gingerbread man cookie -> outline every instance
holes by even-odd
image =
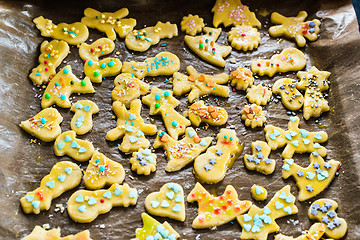
[[[245,90],[250,87],[252,87],[254,80],[252,73],[248,68],[243,67],[239,67],[234,71],[232,71],[230,77],[231,85],[236,87],[237,90]]]
[[[297,85],[297,80],[296,80],[289,78],[283,78],[278,80],[277,80],[272,87],[272,90],[274,94],[279,94],[281,97],[282,102],[285,107],[290,110],[295,111],[300,110],[304,103],[304,99],[303,96],[298,90],[296,87]]]
[[[272,92],[267,86],[263,86],[262,84],[257,84],[259,85],[254,85],[246,90],[247,94],[246,96],[248,99],[250,103],[254,103],[257,105],[265,105],[271,100]]]
[[[217,40],[222,30],[221,28],[215,28],[205,27],[203,31],[204,31],[205,35],[196,36],[192,36],[186,35],[184,39],[186,45],[196,54],[201,58],[206,61],[216,66],[225,67],[225,62],[224,57],[230,54],[232,48],[229,46],[220,45],[216,43]]]
[[[181,31],[185,32],[186,34],[194,36],[198,33],[202,32],[202,30],[205,26],[203,18],[201,18],[197,15],[195,15],[189,14],[188,16],[184,16],[181,22]]]
[[[235,189],[232,185],[227,185],[225,190],[223,194],[217,197],[211,195],[198,181],[193,190],[189,194],[187,198],[187,202],[192,202],[197,201],[199,206],[198,212],[198,216],[193,220],[192,226],[194,229],[198,229],[209,228],[222,225],[235,219],[239,215],[245,213],[252,205],[251,201],[241,201],[238,199],[238,195]]]
[[[104,77],[105,78],[106,77],[118,75],[121,71],[122,65],[121,61],[117,58],[106,58],[99,61],[87,60],[84,65],[84,72],[87,77],[90,78],[91,81],[95,83],[101,83]]]
[[[41,43],[40,50],[41,53],[38,60],[39,64],[37,67],[33,68],[32,73],[28,76],[34,83],[40,85],[49,81],[56,73],[56,68],[60,65],[64,58],[68,55],[69,51],[69,45],[64,41],[53,40],[52,42],[45,41]]]
[[[30,234],[23,238],[21,239],[24,240],[93,240],[90,238],[90,234],[89,230],[87,230],[80,232],[75,235],[69,235],[65,237],[61,237],[60,228],[50,229],[52,230],[47,230],[43,228],[40,226],[35,226],[33,230]]]
[[[105,33],[109,39],[114,41],[116,38],[116,32],[120,38],[123,38],[132,31],[136,24],[136,19],[130,18],[125,18],[129,13],[128,8],[123,8],[113,13],[109,12],[100,12],[91,8],[87,8],[83,11],[85,16],[81,19],[81,22],[90,28],[95,28],[100,31]]]
[[[157,157],[156,154],[152,153],[150,149],[148,148],[144,149],[140,148],[138,152],[134,152],[131,159],[130,160],[131,166],[131,170],[135,171],[140,175],[150,175],[151,172],[155,172],[156,170],[156,161]]]
[[[91,60],[94,61],[99,61],[99,57],[109,54],[115,49],[115,43],[111,40],[107,38],[101,38],[89,45],[85,43],[82,43],[79,48],[79,56],[85,61]]]
[[[253,198],[257,201],[265,201],[267,197],[267,191],[264,187],[254,184],[251,188],[251,194]]]
[[[310,229],[305,231],[305,234],[303,234],[300,236],[295,238],[291,236],[287,236],[282,234],[276,234],[274,240],[319,240],[323,238],[320,238],[324,235],[325,231],[325,225],[322,223],[314,223],[310,228]]]
[[[191,162],[204,151],[208,148],[211,143],[212,139],[211,137],[200,138],[194,129],[189,127],[190,128],[186,128],[185,135],[183,139],[179,140],[174,139],[163,131],[159,132],[154,143],[154,148],[164,147],[169,161],[167,165],[165,170],[169,172],[177,171],[181,169]]]
[[[55,164],[52,168],[49,174],[41,180],[40,187],[31,192],[29,192],[23,197],[20,200],[21,205],[24,212],[28,214],[31,213],[39,214],[41,210],[47,210],[50,208],[52,200],[60,196],[64,192],[74,188],[80,184],[82,176],[82,172],[78,165],[68,161],[62,161]]]
[[[45,18],[41,16],[34,19],[33,21],[36,25],[36,26],[40,31],[42,36],[46,37],[50,37],[54,39],[60,40],[64,40],[66,42],[71,45],[76,45],[82,43],[86,41],[89,35],[89,31],[85,24],[79,22],[71,23],[72,24],[62,23],[56,25],[52,23],[52,20]]]
[[[193,125],[198,126],[199,126],[201,122],[204,122],[210,125],[216,126],[220,126],[225,124],[227,122],[228,116],[228,115],[225,109],[221,107],[217,107],[212,105],[205,105],[204,101],[201,100],[192,104],[189,108],[188,116]]]
[[[275,169],[275,164],[276,164],[275,160],[270,159],[268,158],[270,154],[271,150],[270,146],[265,142],[261,141],[255,141],[257,142],[252,142],[251,147],[253,155],[244,154],[244,163],[247,169],[256,171],[266,175],[273,173]]]
[[[63,118],[56,108],[45,108],[36,115],[28,120],[22,121],[19,125],[20,127],[30,134],[46,142],[50,142],[55,140],[61,133],[61,128],[59,124],[62,122]]]
[[[245,105],[243,109],[242,109],[240,113],[241,115],[241,119],[245,121],[245,125],[248,126],[252,127],[250,128],[262,127],[263,125],[266,121],[266,111],[263,111],[261,106],[259,106],[255,104],[250,104],[252,105]]]
[[[170,182],[166,184],[161,187],[159,192],[155,192],[151,193],[146,197],[145,202],[145,208],[150,214],[163,217],[167,217],[173,219],[184,222],[186,217],[185,214],[184,195],[183,188],[179,184]]]
[[[75,113],[71,121],[71,129],[76,132],[77,135],[82,135],[87,133],[92,130],[93,124],[92,115],[98,113],[99,109],[97,105],[93,102],[89,100],[81,100],[72,105],[72,106],[70,110],[74,112],[76,112]]]
[[[228,35],[228,39],[231,44],[232,47],[238,50],[248,51],[249,50],[253,50],[258,47],[258,46],[260,42],[260,34],[256,28],[246,25],[237,25],[231,29]]]
[[[210,184],[216,183],[222,181],[224,178],[227,170],[240,155],[243,149],[243,145],[239,145],[239,140],[236,135],[236,132],[233,130],[222,128],[217,136],[217,142],[215,146],[208,148],[206,152],[197,157],[194,162],[194,171],[196,176],[203,181]]]

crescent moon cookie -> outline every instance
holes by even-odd
[[[228,35],[228,39],[231,44],[232,47],[238,50],[248,51],[249,50],[253,50],[258,47],[258,46],[260,42],[260,34],[256,28],[246,25],[238,25],[230,29]]]
[[[228,116],[228,115],[225,109],[221,107],[217,107],[212,105],[205,105],[204,101],[201,100],[192,104],[189,108],[188,116],[190,121],[191,121],[194,126],[198,126],[202,123],[200,122],[204,122],[207,124],[214,126],[219,126],[223,125],[227,122]]]
[[[80,135],[88,133],[92,129],[93,125],[92,115],[98,113],[99,109],[97,105],[93,102],[89,100],[81,100],[72,105],[71,109],[70,110],[74,112],[75,112],[70,125],[72,130],[76,132],[76,134]]]
[[[250,105],[246,104],[240,113],[241,115],[241,119],[245,121],[245,125],[249,127],[250,126],[251,128],[262,127],[263,125],[266,121],[266,111],[263,111],[261,106],[255,105],[257,104],[252,104]]]
[[[32,213],[39,214],[41,210],[47,210],[50,208],[52,200],[60,196],[64,192],[74,188],[80,184],[82,176],[82,172],[78,165],[68,161],[62,161],[55,164],[52,168],[49,174],[41,180],[40,187],[31,192],[28,192],[25,196],[20,199],[20,201],[23,211],[27,214]]]
[[[131,168],[132,171],[136,171],[138,175],[150,175],[151,172],[155,172],[156,170],[156,161],[157,157],[156,154],[152,153],[150,149],[148,148],[145,149],[141,148],[137,151],[139,152],[133,152],[131,160],[130,158]]]
[[[324,238],[320,238],[324,235],[325,231],[325,225],[322,223],[316,223],[312,225],[309,230],[305,230],[303,234],[300,236],[295,238],[291,236],[286,236],[282,234],[276,234],[274,240],[319,240]]]
[[[268,158],[270,154],[271,150],[270,146],[265,142],[261,141],[255,141],[257,142],[252,142],[251,147],[253,155],[244,154],[244,163],[247,169],[256,171],[266,175],[271,174],[274,172],[276,163],[275,160],[270,159]]]
[[[89,60],[95,61],[99,61],[99,57],[110,54],[115,48],[115,43],[111,40],[107,38],[102,38],[98,39],[89,45],[86,43],[82,43],[79,48],[79,55],[82,59],[86,61]]]
[[[236,87],[237,90],[245,90],[253,86],[254,79],[252,73],[248,68],[243,67],[239,67],[234,71],[232,71],[230,77],[231,85]]]
[[[28,235],[25,237],[21,239],[24,240],[93,240],[90,238],[90,234],[89,230],[82,231],[78,233],[75,235],[70,235],[63,237],[61,237],[60,228],[50,229],[52,230],[47,230],[43,228],[40,226],[35,226],[32,232]]]
[[[203,19],[204,18],[200,18],[198,15],[194,15],[190,14],[188,16],[184,16],[181,22],[181,31],[185,32],[186,34],[194,36],[198,33],[202,32],[202,30],[205,26]]]

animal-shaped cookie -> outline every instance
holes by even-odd
[[[236,132],[233,130],[222,128],[217,135],[217,142],[215,146],[208,148],[206,152],[197,157],[194,162],[194,171],[196,176],[203,181],[210,184],[216,183],[222,181],[224,178],[227,170],[240,155],[243,149],[243,145],[239,144],[239,140],[236,135]]]
[[[328,137],[327,133],[322,131],[318,132],[309,132],[304,129],[299,129],[299,125],[300,119],[297,117],[291,117],[286,131],[272,125],[267,125],[264,129],[266,134],[265,136],[268,143],[272,150],[275,150],[279,148],[285,147],[282,154],[282,158],[288,159],[292,158],[294,153],[305,153],[318,152],[321,157],[326,156],[326,148],[319,144],[327,141]]]
[[[303,231],[306,233],[304,233],[300,236],[295,238],[291,236],[287,236],[282,234],[276,234],[274,240],[319,240],[324,238],[320,238],[324,235],[325,231],[325,225],[322,223],[316,223],[312,225],[309,230]]]
[[[151,58],[146,58],[144,62],[138,62],[132,61],[123,63],[122,72],[125,73],[129,73],[140,79],[144,78],[146,76],[153,76],[151,77],[162,75],[171,75],[180,69],[180,60],[174,53],[166,52],[161,52]]]
[[[304,168],[296,164],[293,159],[285,159],[282,168],[282,176],[285,180],[291,176],[294,178],[299,189],[299,195],[298,197],[299,201],[304,201],[309,199],[317,195],[325,189],[331,182],[334,178],[337,171],[341,164],[338,161],[332,160],[325,162],[323,158],[316,152],[312,152],[310,156],[310,164],[308,167]]]
[[[75,235],[70,235],[63,237],[61,237],[60,228],[56,228],[49,230],[47,230],[37,225],[30,234],[23,238],[21,239],[24,240],[91,240],[89,230],[82,231],[78,233]]]
[[[134,51],[138,51],[142,52],[147,50],[153,45],[159,43],[160,39],[167,38],[171,38],[178,35],[178,30],[176,24],[172,24],[169,22],[163,23],[159,21],[155,26],[149,27],[139,30],[134,30],[126,35],[125,42],[126,47]]]
[[[272,90],[267,87],[268,86],[264,86],[261,84],[257,84],[259,85],[254,85],[246,90],[247,94],[246,96],[248,99],[250,103],[254,103],[257,105],[266,105],[271,99],[272,94]]]
[[[157,129],[155,125],[151,124],[145,124],[140,114],[141,110],[141,100],[135,98],[130,104],[130,110],[126,109],[125,105],[118,101],[113,103],[113,110],[117,118],[117,127],[107,132],[106,139],[110,141],[114,141],[118,139],[123,138],[122,142],[119,146],[119,149],[123,152],[127,153],[136,151],[142,148],[146,148],[150,146],[150,142],[146,139],[145,134],[150,135],[156,134]]]
[[[244,163],[247,169],[256,171],[266,175],[270,174],[274,172],[276,163],[275,160],[270,159],[268,158],[270,154],[271,150],[270,146],[265,142],[261,141],[254,141],[256,142],[252,142],[251,147],[253,155],[244,154]]]
[[[30,134],[46,142],[50,142],[55,140],[61,133],[61,128],[59,124],[62,122],[63,118],[56,108],[45,108],[36,115],[27,120],[23,121],[19,124],[20,127]]]
[[[225,62],[224,57],[230,54],[231,50],[231,46],[226,46],[215,43],[219,37],[222,30],[221,28],[215,28],[205,27],[203,30],[205,34],[197,36],[192,36],[186,35],[184,39],[186,45],[197,55],[204,60],[216,66],[225,67]]]
[[[179,135],[185,134],[185,128],[191,125],[190,121],[184,117],[173,108],[177,107],[180,103],[174,96],[173,98],[173,92],[169,90],[165,91],[160,89],[156,87],[151,87],[151,93],[143,97],[142,100],[143,103],[150,107],[150,115],[161,114],[163,120],[167,131],[172,138],[177,139]]]
[[[92,115],[98,113],[99,109],[97,105],[93,102],[89,100],[81,100],[72,105],[71,109],[70,110],[74,112],[75,112],[70,125],[72,130],[76,132],[77,135],[80,135],[85,134],[91,130],[93,126],[93,124]]]
[[[143,228],[137,228],[136,231],[136,238],[130,239],[133,240],[142,240],[161,239],[175,240],[179,239],[180,235],[172,228],[170,224],[166,221],[162,224],[147,214],[146,213],[142,213],[141,217],[144,224]]]
[[[75,131],[67,131],[58,136],[54,144],[54,151],[56,156],[62,156],[66,155],[78,161],[86,161],[90,159],[94,152],[94,147],[92,143],[86,140],[81,140],[76,138],[76,134]]]
[[[203,74],[198,73],[193,66],[187,66],[187,75],[179,73],[180,72],[175,72],[173,76],[173,90],[175,95],[180,96],[184,94],[189,93],[188,98],[189,102],[191,103],[198,98],[203,95],[210,95],[210,94],[222,97],[229,97],[229,89],[227,86],[223,86],[220,84],[226,84],[229,78],[229,76],[225,73],[218,74],[213,76],[209,75]]]
[[[148,212],[153,215],[164,217],[166,217],[180,221],[185,221],[185,211],[184,198],[184,194],[182,186],[176,183],[171,183],[166,184],[161,187],[159,192],[155,192],[151,193],[146,197],[145,202],[145,207]]]
[[[132,153],[132,157],[130,160],[131,166],[131,170],[135,171],[140,175],[150,175],[151,172],[155,172],[156,168],[156,161],[157,157],[156,154],[152,153],[150,149],[148,148],[145,149],[141,148],[136,152]]]
[[[198,181],[193,190],[189,194],[187,198],[187,202],[192,202],[197,201],[199,206],[198,212],[198,216],[193,220],[192,227],[196,229],[209,228],[222,225],[235,219],[239,215],[245,213],[252,205],[251,201],[241,201],[238,199],[238,195],[235,189],[232,185],[227,185],[223,194],[217,197],[211,195]]]
[[[60,65],[64,58],[68,55],[69,51],[69,45],[64,41],[52,40],[54,41],[49,42],[45,40],[40,47],[40,55],[38,59],[39,65],[33,69],[29,77],[34,83],[40,85],[49,81],[56,73],[56,68]]]
[[[228,35],[228,39],[231,44],[232,47],[238,50],[248,51],[249,50],[253,50],[258,47],[258,46],[260,42],[260,34],[256,28],[246,25],[237,25],[231,29]]]
[[[204,122],[210,125],[216,126],[220,126],[226,123],[228,118],[228,115],[225,109],[221,107],[217,107],[212,105],[206,105],[202,100],[192,104],[189,108],[188,116],[193,125],[198,126],[199,126],[201,122]]]
[[[99,61],[95,61],[91,60],[86,61],[84,65],[84,72],[87,77],[89,77],[92,82],[97,83],[101,83],[103,78],[118,75],[121,71],[122,65],[121,61],[117,58],[106,58]]]
[[[79,48],[79,56],[85,61],[91,60],[94,61],[99,61],[99,57],[109,54],[115,49],[115,43],[111,40],[107,38],[102,38],[98,39],[92,43],[90,45],[86,43],[82,43]]]
[[[184,16],[180,24],[181,26],[181,31],[185,32],[186,34],[194,36],[198,33],[202,32],[202,30],[205,26],[203,18],[201,18],[197,15],[195,15],[189,14],[188,16]]]
[[[285,107],[290,110],[295,111],[300,110],[304,103],[304,99],[303,96],[296,87],[297,85],[297,80],[296,80],[289,78],[283,78],[278,80],[273,84],[272,89],[273,93],[275,94],[279,94],[281,97],[282,102]]]
[[[31,213],[39,214],[43,210],[47,210],[50,208],[52,200],[60,196],[64,192],[74,188],[80,184],[82,176],[82,172],[78,165],[68,161],[62,161],[55,164],[52,168],[49,174],[41,180],[40,187],[28,193],[23,197],[20,200],[21,205],[24,212],[28,214]]]
[[[267,196],[267,191],[264,187],[254,184],[251,188],[251,194],[253,198],[257,201],[262,201],[266,200]]]
[[[251,128],[262,127],[263,125],[266,121],[266,111],[263,111],[261,106],[255,105],[257,104],[252,104],[250,105],[246,104],[240,113],[241,115],[241,119],[245,121],[245,125],[249,127],[250,126]]]
[[[237,217],[237,220],[243,229],[240,238],[243,239],[249,239],[266,240],[269,234],[280,230],[280,228],[277,224],[275,220],[282,217],[298,213],[298,209],[295,204],[295,197],[291,194],[290,189],[290,185],[287,185],[276,193],[274,197],[270,201],[263,209],[260,208],[255,205],[252,205],[248,213]]]
[[[192,127],[186,128],[184,139],[176,140],[163,131],[159,132],[154,143],[154,148],[164,147],[165,148],[168,160],[168,163],[165,170],[169,172],[177,171],[181,169],[191,162],[204,151],[208,148],[211,143],[212,139],[211,137],[200,138]]]
[[[306,59],[304,54],[299,50],[295,48],[285,48],[280,54],[276,54],[271,57],[271,59],[261,59],[255,60],[251,62],[251,69],[253,73],[257,73],[261,76],[266,75],[272,77],[275,73],[279,72],[298,71],[304,68],[306,64]]]
[[[113,208],[111,207],[120,206],[127,207],[131,205],[135,205],[137,203],[138,195],[136,188],[130,188],[128,184],[118,185],[120,184],[115,183],[108,189],[97,190],[93,191],[85,190],[79,190],[73,193],[69,199],[67,205],[67,210],[70,217],[76,222],[83,223],[87,223],[91,222],[96,219],[99,214],[103,214],[108,212]]]
[[[122,73],[117,76],[114,81],[114,88],[112,91],[112,100],[115,101],[119,101],[123,103],[126,107],[129,107],[131,101],[135,99],[140,97],[141,95],[145,95],[150,92],[150,88],[149,84],[146,83],[133,76],[132,74],[128,73]]]
[[[323,223],[325,226],[325,235],[331,238],[335,239],[339,239],[345,236],[347,229],[347,225],[346,221],[342,218],[338,217],[336,212],[335,212],[338,207],[338,203],[334,200],[322,198],[313,202],[309,208],[308,213],[308,217]]]
[[[40,31],[42,36],[46,37],[50,37],[54,39],[60,40],[64,40],[66,42],[71,45],[76,45],[82,43],[86,41],[89,35],[89,31],[85,24],[79,22],[71,23],[72,24],[62,23],[55,25],[50,19],[46,19],[42,16],[33,19],[33,21],[37,27]]]
[[[93,190],[100,189],[107,185],[111,185],[115,183],[121,184],[125,177],[125,172],[123,166],[119,163],[112,160],[108,158],[103,154],[96,150],[94,153],[84,174],[84,183],[87,188]]]
[[[239,67],[234,71],[232,71],[230,77],[231,85],[236,87],[237,90],[245,90],[250,87],[252,87],[254,80],[252,73],[248,68],[243,67]]]
[[[278,25],[269,28],[269,34],[273,37],[284,36],[295,40],[296,44],[300,47],[304,47],[306,44],[306,38],[311,41],[317,40],[321,22],[317,19],[313,19],[312,21],[308,21],[304,22],[308,15],[306,11],[300,11],[296,17],[286,17],[274,11],[271,15],[271,22]]]
[[[132,31],[136,24],[136,19],[130,18],[125,18],[129,13],[128,8],[122,8],[115,12],[100,12],[91,8],[87,8],[83,11],[85,16],[81,19],[81,22],[90,28],[95,28],[100,31],[105,33],[109,39],[114,41],[116,38],[116,32],[120,38],[123,38]]]
[[[60,107],[65,108],[71,108],[71,103],[69,98],[72,93],[92,93],[95,91],[89,78],[87,76],[82,80],[78,79],[72,72],[71,66],[67,65],[52,78],[45,90],[42,99],[41,104],[42,108],[46,108],[51,106],[51,105],[55,104]]]

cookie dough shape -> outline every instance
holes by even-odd
[[[253,86],[254,79],[252,73],[248,68],[243,67],[239,67],[234,71],[232,71],[230,77],[231,85],[236,87],[237,90],[245,90]]]
[[[146,213],[142,213],[141,217],[144,224],[143,228],[137,228],[136,231],[136,238],[131,239],[134,240],[138,240],[157,239],[164,239],[175,240],[180,238],[180,235],[172,228],[170,224],[166,221],[162,224],[147,214]]]
[[[305,234],[303,234],[300,236],[295,238],[291,236],[285,236],[287,235],[279,234],[275,235],[275,236],[274,240],[316,240],[320,240],[323,235],[324,235],[325,231],[325,225],[322,223],[316,223],[312,225],[309,230],[305,231]]]
[[[232,50],[231,46],[226,46],[217,44],[216,42],[222,30],[221,28],[215,28],[205,27],[203,31],[206,34],[197,36],[192,36],[186,35],[184,39],[186,45],[196,54],[201,58],[206,61],[216,66],[225,67],[225,62],[224,57],[230,54],[231,50]]]
[[[191,125],[191,122],[180,114],[174,108],[178,106],[181,103],[173,96],[173,92],[169,90],[166,91],[158,89],[157,87],[151,87],[151,93],[143,97],[142,100],[143,103],[150,107],[150,115],[162,114],[161,115],[165,125],[166,130],[173,139],[177,140],[179,136],[185,133],[185,128]]]
[[[225,109],[221,107],[217,107],[212,105],[205,105],[204,101],[201,100],[192,104],[189,108],[188,116],[191,122],[194,126],[198,126],[203,122],[210,125],[215,126],[219,126],[223,125],[227,122],[228,116],[228,115]]]
[[[42,108],[46,108],[51,106],[51,105],[55,104],[60,107],[65,108],[70,108],[71,104],[69,98],[72,93],[91,93],[95,92],[95,91],[89,78],[87,76],[82,80],[78,79],[72,72],[71,66],[67,65],[60,71],[55,75],[49,83],[44,92],[41,103]]]
[[[115,183],[119,184],[123,182],[125,177],[125,172],[123,166],[119,163],[112,160],[108,158],[103,154],[97,151],[95,151],[84,174],[84,183],[87,188],[93,190],[100,189],[107,185],[111,185]]]
[[[326,148],[319,144],[327,141],[328,137],[327,133],[322,131],[318,132],[309,132],[304,129],[299,129],[299,125],[300,119],[297,117],[291,117],[286,131],[272,125],[268,125],[264,128],[266,140],[273,151],[279,148],[285,147],[281,156],[285,159],[291,159],[294,153],[305,153],[318,152],[321,157],[326,156]]]
[[[119,146],[119,149],[123,152],[128,153],[136,151],[142,148],[146,148],[150,146],[150,142],[146,139],[145,134],[150,135],[156,134],[157,129],[155,125],[151,124],[145,124],[140,114],[141,110],[141,100],[135,98],[130,104],[130,110],[126,109],[125,105],[118,101],[113,103],[113,110],[117,118],[117,127],[107,132],[106,139],[110,141],[114,141],[118,139],[123,138],[122,142]]]
[[[284,78],[277,80],[272,87],[272,92],[275,94],[279,94],[281,97],[282,102],[285,107],[290,110],[295,111],[301,109],[304,103],[304,98],[303,96],[296,87],[297,85],[297,80],[296,80],[289,78]]]
[[[169,52],[161,52],[151,58],[146,58],[144,62],[138,62],[132,61],[123,63],[122,72],[125,73],[129,73],[140,79],[141,79],[147,76],[151,76],[153,77],[161,75],[171,75],[180,69],[180,61],[178,57],[174,54]]]
[[[174,139],[163,131],[160,131],[157,136],[154,143],[154,148],[164,147],[168,158],[168,163],[165,170],[168,172],[172,172],[177,171],[181,169],[191,162],[204,151],[210,146],[212,139],[211,137],[200,138],[196,132],[193,128],[189,127],[190,128],[186,128],[185,135],[183,139],[179,140]]]
[[[238,50],[249,51],[253,50],[258,47],[258,46],[260,42],[260,34],[256,28],[246,25],[237,25],[231,29],[228,35],[228,39],[231,44],[232,47]]]
[[[185,32],[186,34],[194,36],[198,33],[202,32],[202,30],[205,26],[203,18],[201,18],[197,15],[195,15],[189,14],[188,16],[184,16],[180,24],[181,26],[181,31]]]
[[[121,71],[122,65],[121,61],[117,58],[106,58],[99,61],[95,61],[91,60],[86,61],[84,65],[84,72],[87,77],[90,78],[91,81],[95,83],[101,83],[104,77],[108,77],[118,75]]]
[[[257,201],[265,201],[267,198],[267,191],[264,187],[254,184],[251,188],[251,194],[253,198]]]
[[[87,133],[92,129],[93,125],[92,115],[98,113],[99,109],[97,105],[93,102],[89,100],[81,100],[72,105],[71,109],[70,110],[74,112],[76,112],[75,113],[71,121],[71,129],[76,132],[77,135],[82,135]]]
[[[130,188],[128,184],[118,185],[120,184],[114,183],[109,189],[97,190],[93,191],[85,190],[79,190],[73,193],[69,199],[67,204],[67,208],[69,216],[76,222],[83,223],[87,223],[91,222],[96,219],[99,214],[103,214],[108,212],[113,208],[111,207],[120,206],[127,207],[131,205],[135,205],[137,203],[138,195],[136,188]]]
[[[127,35],[125,39],[125,44],[127,48],[134,51],[138,51],[142,52],[147,50],[153,45],[159,43],[160,39],[167,38],[171,38],[178,35],[178,30],[176,24],[172,24],[169,22],[163,23],[159,21],[155,26],[151,27],[147,27],[143,29],[139,30],[134,30]]]
[[[58,136],[54,144],[54,151],[56,156],[62,156],[66,155],[78,161],[88,161],[92,156],[94,152],[94,147],[92,143],[86,140],[81,140],[76,138],[76,132],[74,131],[67,131],[62,133],[62,134]]]
[[[142,175],[150,175],[151,172],[155,172],[156,170],[156,161],[157,157],[156,154],[152,153],[150,149],[148,148],[144,149],[140,148],[138,152],[134,152],[131,159],[130,160],[131,166],[131,170],[137,172],[137,174]]]
[[[45,229],[40,226],[35,226],[33,230],[30,234],[23,238],[21,239],[24,240],[41,240],[45,239],[58,240],[91,240],[89,230],[82,231],[78,233],[75,235],[70,235],[63,237],[61,237],[60,228],[59,228],[48,230]]]
[[[285,159],[282,168],[282,176],[285,180],[291,176],[294,178],[299,189],[299,195],[298,197],[299,201],[304,201],[309,199],[317,195],[325,189],[331,182],[334,178],[337,171],[340,166],[341,165],[339,161],[332,160],[325,162],[323,158],[317,152],[313,152],[310,156],[310,164],[308,167],[304,168],[296,164],[293,159]]]
[[[252,205],[251,201],[241,201],[238,199],[238,195],[235,189],[232,185],[227,185],[224,192],[221,196],[215,197],[208,192],[198,181],[193,190],[189,194],[187,198],[187,202],[192,202],[197,201],[199,206],[198,212],[198,216],[193,220],[192,226],[194,229],[198,229],[209,228],[222,225],[235,219],[239,215],[245,213]]]
[[[256,206],[257,205],[252,205],[248,213],[237,217],[237,220],[243,229],[240,238],[243,239],[249,239],[266,240],[269,234],[280,230],[280,228],[277,224],[275,220],[282,217],[287,216],[298,213],[298,209],[295,204],[295,197],[291,194],[290,189],[290,185],[287,185],[276,193],[275,195],[266,206],[262,209]]]
[[[45,108],[36,115],[28,120],[22,121],[19,125],[20,127],[30,134],[46,142],[50,142],[55,140],[61,133],[61,129],[60,124],[62,122],[63,118],[56,108]]]
[[[271,22],[278,25],[269,28],[269,34],[273,37],[284,36],[295,40],[297,46],[302,47],[306,45],[306,38],[311,41],[317,40],[321,22],[317,19],[314,19],[311,21],[304,22],[308,15],[306,11],[300,11],[296,17],[286,17],[274,11],[271,15]]]
[[[89,45],[85,43],[82,43],[79,48],[79,54],[81,58],[85,61],[91,60],[94,61],[99,61],[99,57],[110,54],[115,48],[115,43],[111,40],[107,38],[100,38],[94,42]]]
[[[251,155],[245,154],[244,159],[244,163],[247,169],[256,171],[266,175],[272,174],[274,172],[276,163],[275,160],[270,159],[268,158],[270,154],[271,150],[270,146],[265,142],[261,141],[256,141],[251,144],[251,147],[253,155]]]
[[[60,65],[64,58],[68,55],[69,51],[69,45],[64,41],[53,40],[52,42],[45,41],[41,43],[40,49],[39,64],[37,67],[33,68],[32,73],[28,76],[34,83],[40,85],[49,81],[50,78],[56,74],[56,68]]]
[[[272,90],[267,87],[268,86],[264,86],[261,84],[257,84],[259,85],[254,85],[246,90],[247,94],[246,96],[248,99],[250,103],[254,103],[257,105],[266,105],[271,99],[272,94]]]
[[[23,211],[27,214],[32,213],[39,214],[43,210],[47,210],[50,208],[52,200],[60,196],[64,192],[74,188],[80,184],[82,176],[82,172],[78,165],[68,161],[62,161],[55,164],[52,168],[49,174],[41,180],[40,187],[31,192],[28,192],[25,196],[20,199],[20,201]]]
[[[116,38],[116,32],[120,38],[124,38],[128,34],[131,32],[136,25],[136,19],[130,18],[126,19],[125,17],[129,14],[128,8],[122,8],[115,12],[100,12],[91,8],[87,8],[83,11],[85,16],[81,19],[81,22],[90,28],[95,28],[100,31],[105,33],[108,38],[114,41]]]
[[[203,95],[210,95],[210,94],[221,97],[229,97],[229,89],[227,86],[223,86],[220,84],[226,84],[229,78],[229,76],[225,73],[218,74],[213,76],[198,73],[193,66],[187,66],[187,72],[188,76],[184,74],[178,73],[180,72],[175,72],[173,76],[173,90],[175,95],[180,96],[184,94],[189,93],[188,97],[188,101],[191,103],[198,98]]]
[[[266,121],[266,111],[263,111],[261,106],[259,106],[255,104],[250,104],[252,105],[245,105],[243,109],[242,109],[240,113],[241,115],[241,119],[245,121],[245,125],[249,127],[250,126],[251,128],[262,127],[263,125]]]
[[[255,60],[251,62],[251,69],[253,73],[257,73],[261,76],[266,75],[272,77],[275,73],[280,72],[298,71],[304,68],[306,64],[306,59],[304,54],[299,50],[295,48],[285,48],[280,54],[276,54],[272,56],[270,60],[265,59],[261,59]]]
[[[40,31],[42,36],[64,41],[71,45],[75,45],[80,44],[84,42],[88,39],[89,33],[88,29],[85,24],[78,22],[73,23],[69,24],[65,23],[61,23],[57,25],[53,24],[52,20],[46,19],[42,16],[41,16],[34,19],[33,21],[36,25],[36,26]]]
[[[335,239],[339,239],[346,235],[347,229],[347,223],[343,218],[339,218],[335,212],[338,207],[338,205],[336,201],[329,199],[319,199],[312,203],[308,211],[308,218],[316,220],[325,224],[325,234],[329,237]]]
[[[161,187],[159,192],[155,192],[151,193],[146,197],[145,202],[145,208],[150,214],[163,217],[167,217],[173,219],[184,222],[185,220],[185,211],[184,198],[184,194],[182,186],[176,183],[171,183],[166,184]]]

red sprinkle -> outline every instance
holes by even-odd
[[[228,200],[227,201],[228,205],[232,205],[233,203],[234,202],[230,199]]]
[[[224,200],[224,196],[222,194],[219,198],[220,200]]]
[[[229,195],[233,194],[232,193],[231,189],[230,191],[229,189],[226,193]]]
[[[44,61],[45,64],[48,64],[48,61]]]
[[[104,199],[101,199],[100,202],[103,203],[104,203]]]
[[[199,220],[199,222],[202,222],[200,223],[204,222],[204,218],[200,217]]]
[[[227,208],[226,204],[225,206],[224,204],[222,207],[223,210],[226,210]]]
[[[259,63],[256,65],[259,67],[261,67],[261,64]]]
[[[193,192],[191,195],[194,199],[196,196]]]
[[[39,195],[40,200],[43,200],[44,198],[44,194],[43,193],[39,191],[40,192],[35,193]]]
[[[89,50],[92,52],[95,50],[92,48]]]
[[[48,71],[48,68],[45,68],[45,71]]]

